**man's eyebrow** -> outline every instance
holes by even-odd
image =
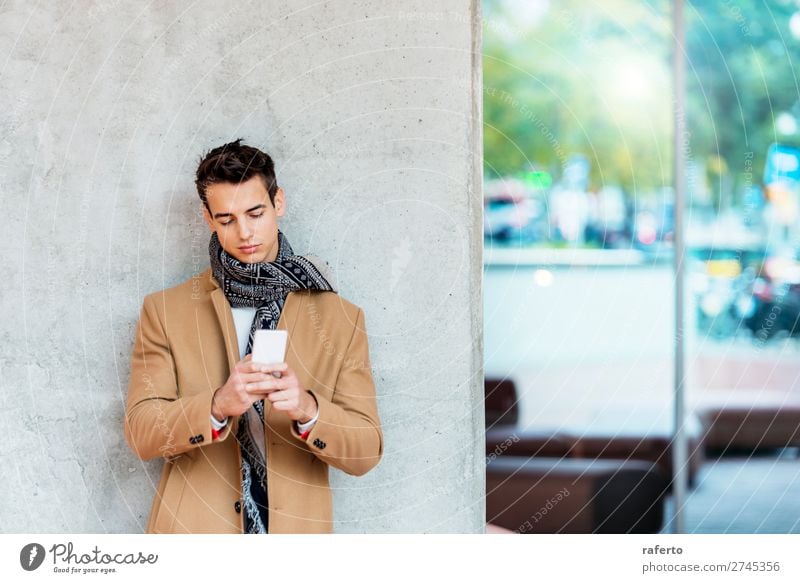
[[[245,213],[249,213],[262,208],[266,208],[266,204],[260,204],[246,210]],[[215,213],[214,216],[215,220],[220,218],[229,216],[233,216],[233,214],[231,213]]]

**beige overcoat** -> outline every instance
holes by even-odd
[[[124,426],[125,439],[136,455],[143,460],[164,457],[166,461],[155,494],[146,529],[148,533],[242,533],[240,450],[235,436],[239,417],[232,418],[217,440],[212,440],[210,417],[212,392],[226,382],[230,371],[240,357],[230,304],[209,269],[178,286],[147,295],[143,302],[133,350]],[[269,400],[265,400],[265,442],[269,512],[268,533],[323,533],[332,532],[332,498],[328,483],[329,465],[352,475],[363,475],[378,464],[384,447],[377,408],[363,310],[334,293],[301,291],[289,293],[276,328],[288,331],[287,363],[296,373],[302,386],[313,393],[319,405],[319,417],[306,440],[301,439],[287,414],[273,410]]]

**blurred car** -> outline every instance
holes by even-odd
[[[590,208],[589,219],[585,229],[584,240],[588,244],[607,249],[629,248],[631,244],[631,231],[628,219],[627,204],[624,193],[620,187],[607,186],[590,196]]]
[[[729,337],[736,334],[741,325],[741,320],[734,310],[737,294],[736,282],[742,270],[741,251],[733,248],[695,248],[690,251],[696,261],[690,275],[690,284],[696,299],[697,330],[703,335],[720,338]]]
[[[793,257],[771,255],[764,259],[762,263],[749,266],[743,273],[737,283],[737,297],[734,303],[734,309],[737,316],[755,338],[764,341],[780,336],[800,337],[800,263]]]
[[[762,245],[741,242],[737,245],[723,246],[710,245],[690,247],[689,254],[695,260],[689,263],[689,282],[696,301],[696,314],[698,331],[705,335],[720,338],[751,332],[750,327],[755,324],[752,319],[759,308],[760,300],[758,296],[763,288],[753,275],[764,260],[766,251]]]
[[[541,220],[544,216],[544,205],[542,201],[533,197],[526,186],[517,180],[499,180],[486,185],[484,203],[484,237],[507,242],[513,241],[530,242],[540,240],[546,237],[546,224]]]
[[[633,222],[633,246],[644,251],[657,252],[662,246],[671,247],[674,236],[674,202],[662,200],[648,208],[638,210],[635,214]]]
[[[502,194],[486,198],[483,219],[484,236],[503,241],[519,240],[524,241],[536,241],[537,235],[534,220],[538,214],[534,201],[524,196],[516,196],[508,194]]]

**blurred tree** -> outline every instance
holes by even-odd
[[[569,155],[582,152],[591,162],[592,187],[618,183],[629,193],[646,192],[671,183],[673,103],[669,69],[672,46],[670,3],[665,0],[548,1],[488,0],[484,9],[484,75],[485,165],[487,176],[504,175],[533,167],[550,171],[557,179]],[[705,0],[686,3],[687,99],[687,155],[707,168],[716,208],[738,201],[744,186],[759,182],[760,172],[768,145],[775,141],[799,146],[800,84],[792,64],[800,59],[800,18],[794,1],[732,0]]]
[[[709,174],[717,174],[712,180],[714,202],[721,207],[740,202],[748,184],[759,184],[767,147],[775,141],[797,146],[798,139],[795,116],[800,113],[798,109],[798,80],[793,64],[800,61],[800,44],[791,31],[790,22],[798,7],[791,1],[735,0],[704,0],[688,4],[686,12],[688,68],[687,73],[687,118],[690,122],[692,156],[710,161]],[[789,127],[781,131],[778,125],[782,113]],[[754,176],[750,176],[750,153],[753,169],[760,171]]]
[[[557,3],[539,3],[544,7],[538,18],[522,19],[514,17],[518,2],[491,2],[484,12],[484,81],[485,159],[487,176],[510,174],[531,167],[545,169],[558,178],[570,154],[581,153],[591,161],[591,185],[619,184],[629,190],[657,187],[669,182],[671,170],[669,135],[671,121],[668,55],[669,47],[669,19],[644,3],[621,0],[611,0],[593,5],[575,0],[563,0]]]

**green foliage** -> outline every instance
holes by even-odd
[[[487,176],[514,174],[531,168],[550,172],[557,180],[568,155],[584,153],[592,163],[592,185],[619,184],[631,194],[648,191],[671,183],[673,106],[671,75],[672,29],[670,1],[612,0],[596,3],[574,0],[534,4],[544,7],[539,11],[518,8],[526,3],[494,0],[484,3],[484,76],[485,168]],[[754,169],[761,171],[767,146],[774,141],[793,143],[796,137],[777,134],[774,119],[784,111],[800,116],[798,98],[800,83],[792,65],[800,59],[800,44],[789,31],[789,19],[796,10],[794,2],[750,0],[705,0],[685,6],[687,66],[687,121],[689,156],[709,169],[709,184],[718,188],[714,195],[718,201],[745,183],[745,160],[748,152],[754,152]]]
[[[688,6],[686,11],[688,67],[687,86],[687,119],[690,124],[692,153],[694,158],[713,162],[715,158],[721,159],[722,173],[730,177],[728,193],[714,171],[714,163],[709,164],[712,184],[721,184],[714,194],[716,200],[730,196],[751,180],[746,175],[745,161],[750,151],[754,157],[754,168],[762,170],[767,148],[773,142],[797,144],[797,136],[779,134],[775,126],[775,119],[782,113],[800,114],[798,107],[798,79],[793,65],[800,62],[800,44],[792,35],[789,28],[790,18],[797,9],[793,2],[742,0],[705,0]]]

